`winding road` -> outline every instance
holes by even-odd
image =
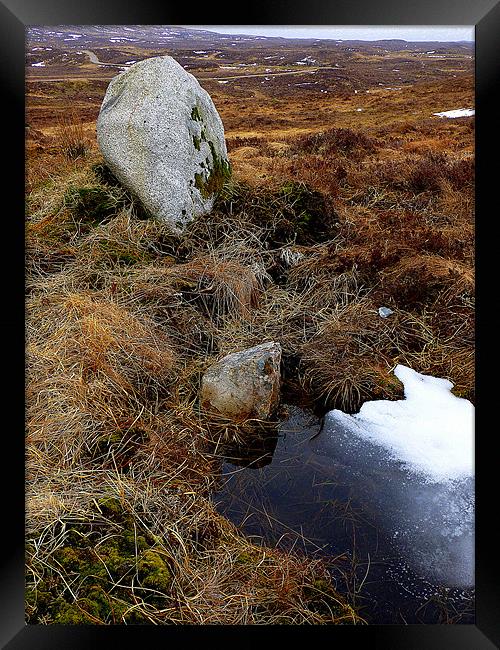
[[[83,53],[87,55],[93,64],[107,67],[119,67],[119,68],[123,67],[123,64],[118,64],[106,63],[99,60],[97,56],[93,51],[89,50],[81,50],[81,53]]]
[[[227,76],[211,76],[197,77],[199,81],[228,81],[255,77],[268,78],[276,76],[297,75],[310,75],[325,70],[334,70],[338,72],[339,68],[335,66],[324,66],[314,67],[308,66],[307,69],[293,70],[274,72],[253,73],[247,74],[240,74]],[[123,64],[102,62],[92,50],[79,50],[79,53],[87,55],[91,63],[102,68],[112,68],[124,70],[129,66]],[[45,82],[55,82],[66,81],[68,77],[58,77],[46,77],[38,79]],[[71,78],[77,80],[85,80],[89,77],[79,75]],[[92,79],[98,80],[109,81],[109,77],[92,77]],[[340,75],[336,75],[333,79],[347,79],[347,77]]]

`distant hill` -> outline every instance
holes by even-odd
[[[150,48],[165,45],[172,47],[206,47],[211,49],[223,46],[257,46],[284,45],[288,43],[300,44],[305,47],[324,45],[332,47],[359,49],[375,48],[390,51],[408,50],[421,51],[436,49],[445,52],[474,48],[474,43],[461,41],[456,43],[430,42],[410,42],[400,39],[386,39],[374,41],[329,39],[288,39],[284,37],[222,34],[206,30],[185,28],[177,26],[79,25],[60,25],[56,26],[28,27],[27,32],[27,47],[35,47],[40,44],[71,49],[80,49],[88,47],[108,47],[112,45],[133,46]]]

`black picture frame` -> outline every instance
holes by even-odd
[[[500,70],[500,2],[496,0],[427,0],[417,3],[359,0],[355,4],[342,0],[335,3],[317,0],[302,2],[251,3],[238,18],[218,3],[181,8],[178,3],[157,3],[153,0],[91,2],[79,3],[68,0],[1,0],[0,5],[0,46],[2,67],[4,158],[3,191],[5,251],[4,308],[0,322],[7,355],[12,354],[12,363],[4,363],[4,403],[13,416],[2,437],[4,456],[2,515],[4,547],[0,583],[0,644],[9,650],[108,647],[110,643],[149,644],[164,640],[207,643],[215,641],[219,634],[234,636],[235,641],[254,645],[261,638],[269,638],[269,630],[261,627],[242,627],[70,626],[25,625],[24,617],[24,439],[20,432],[24,423],[24,234],[20,208],[24,203],[24,37],[25,26],[65,24],[126,24],[365,25],[475,25],[476,44],[476,189],[478,324],[481,335],[477,337],[477,358],[478,377],[485,376],[487,367],[492,364],[495,347],[487,315],[489,302],[496,298],[486,290],[495,254],[487,248],[497,242],[491,235],[496,210],[495,155],[498,150],[496,117]],[[476,425],[476,625],[450,625],[294,627],[292,632],[294,639],[314,642],[324,635],[328,643],[355,640],[361,647],[410,650],[455,649],[480,650],[500,647],[500,577],[496,559],[495,508],[488,498],[495,485],[497,456],[494,452],[494,436],[487,419],[488,406],[495,403],[490,382],[485,379],[477,381]],[[8,198],[12,203],[9,211],[6,206]]]

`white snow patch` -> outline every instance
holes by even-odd
[[[323,433],[311,442],[313,453],[331,459],[337,481],[351,486],[355,497],[373,518],[378,528],[390,537],[406,562],[434,585],[467,588],[474,585],[474,520],[475,500],[474,493],[473,432],[474,406],[468,401],[451,394],[452,383],[445,379],[424,375],[399,364],[394,373],[403,382],[405,399],[396,401],[381,400],[366,402],[357,414],[351,416],[335,409],[325,416]]]
[[[461,109],[457,109],[453,110],[434,113],[432,114],[441,117],[449,118],[453,118],[466,117],[475,115],[475,109],[467,109],[463,108]]]
[[[45,67],[45,63],[43,62],[40,62],[32,64],[32,67]]]
[[[365,402],[358,413],[351,416],[337,410],[332,411],[326,416],[340,421],[357,435],[385,448],[393,458],[401,461],[411,472],[424,475],[429,482],[440,482],[474,476],[474,407],[470,401],[451,394],[453,384],[448,380],[421,374],[403,365],[398,365],[393,372],[404,385],[405,399],[397,401],[381,400]]]
[[[206,51],[193,51],[194,53],[199,54],[205,54],[208,52]]]

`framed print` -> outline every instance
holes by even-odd
[[[493,397],[484,371],[496,346],[488,338],[491,223],[498,74],[498,3],[436,3],[431,7],[293,5],[283,9],[253,6],[243,20],[220,11],[195,14],[147,3],[83,7],[60,2],[29,3],[0,3],[7,138],[6,221],[9,226],[7,301],[2,323],[13,361],[6,366],[15,415],[4,437],[13,469],[5,485],[2,644],[7,648],[75,648],[126,640],[193,640],[218,633],[254,643],[269,627],[347,638],[384,648],[495,648],[500,644],[498,572],[495,561],[492,439],[486,413]],[[16,216],[24,203],[25,224]]]

